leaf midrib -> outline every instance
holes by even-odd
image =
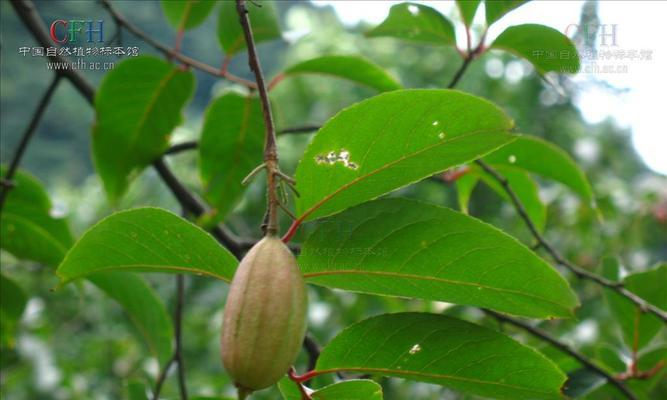
[[[61,271],[56,272],[61,279],[61,286],[76,279],[103,272],[118,270],[140,270],[144,271],[149,270],[157,270],[155,269],[174,271],[182,271],[198,275],[206,275],[226,282],[230,282],[229,278],[212,271],[205,270],[194,267],[190,267],[167,265],[139,264],[122,264],[98,268],[82,273],[78,273],[71,275],[66,274]]]
[[[132,154],[138,139],[144,131],[149,116],[154,111],[156,103],[162,94],[168,82],[172,80],[174,76],[178,73],[177,69],[170,66],[171,70],[169,72],[159,83],[156,89],[148,103],[146,108],[130,138],[128,145],[128,152]],[[127,157],[123,157],[123,166],[126,167],[129,160]]]
[[[413,274],[398,273],[389,271],[373,271],[353,270],[349,269],[347,270],[323,271],[303,274],[304,278],[316,278],[320,276],[341,275],[358,275],[385,276],[397,278],[421,280],[446,283],[456,285],[471,286],[488,290],[513,294],[530,298],[540,300],[558,307],[562,309],[568,310],[566,307],[551,300],[528,293],[526,293],[511,289],[507,289],[489,286],[474,282],[462,281],[429,276],[425,276]]]
[[[422,376],[427,378],[431,378],[449,380],[460,381],[478,384],[497,386],[524,391],[553,396],[555,393],[551,391],[543,391],[531,388],[504,383],[465,377],[451,375],[430,373],[426,373],[418,371],[413,371],[393,369],[368,367],[340,367],[338,368],[333,368],[320,370],[319,368],[315,370],[318,374],[333,373],[345,371],[362,372],[402,375],[417,376]]]

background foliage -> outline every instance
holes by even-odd
[[[592,126],[585,123],[572,101],[578,89],[564,76],[555,87],[545,82],[533,68],[506,52],[489,52],[473,62],[457,88],[493,101],[515,121],[517,129],[550,141],[574,157],[590,181],[598,211],[591,207],[591,191],[570,173],[565,178],[576,182],[555,183],[546,171],[538,176],[539,196],[547,208],[531,210],[532,215],[543,214],[546,237],[568,257],[587,269],[600,271],[612,279],[632,273],[627,284],[658,305],[664,298],[664,278],[645,271],[667,256],[667,179],[646,169],[629,143],[629,132],[619,129],[611,119]],[[2,251],[2,296],[20,286],[28,302],[22,314],[19,305],[10,311],[22,316],[15,330],[3,325],[1,392],[6,399],[117,399],[154,379],[167,351],[147,348],[138,337],[145,335],[112,298],[122,297],[113,281],[119,276],[109,275],[57,288],[54,262],[31,250],[34,261],[20,260]],[[317,7],[305,2],[280,1],[274,5],[279,27],[270,26],[259,48],[266,76],[285,70],[290,74],[271,91],[278,129],[322,124],[342,109],[395,86],[397,81],[407,88],[445,88],[461,63],[453,46],[426,46],[379,36],[392,26],[343,26],[331,8]],[[159,206],[179,213],[178,205],[150,167],[140,174],[117,204],[108,203],[100,178],[94,174],[91,137],[94,111],[66,81],[58,89],[21,166],[45,184],[58,217],[67,216],[75,237],[115,210],[141,206]],[[390,312],[440,312],[500,330],[541,351],[567,373],[577,373],[588,398],[601,399],[616,395],[609,386],[581,372],[579,364],[542,342],[469,307],[446,305],[440,302],[379,297],[311,286],[309,328],[319,344],[326,344],[343,328],[373,315]],[[550,320],[534,323],[567,342],[614,373],[624,372],[632,344],[628,305],[596,286],[570,279],[581,303],[574,319]],[[193,395],[233,395],[219,358],[219,331],[227,286],[218,281],[194,276],[187,278],[184,347],[189,387]],[[9,160],[35,104],[51,78],[41,59],[26,59],[17,54],[15,46],[32,45],[32,39],[7,2],[1,2],[2,33],[1,156],[3,165]],[[204,181],[206,199],[217,205],[226,225],[242,237],[258,237],[265,199],[260,179],[235,201],[216,192],[215,178],[199,171],[198,161],[206,165],[204,149],[199,160],[196,152],[183,153],[168,159],[175,172],[190,187],[198,191]],[[243,48],[236,40],[242,31],[224,31],[225,3],[200,23],[188,22],[181,47],[194,58],[219,66],[225,51],[238,54],[228,65],[230,71],[252,80]],[[256,112],[255,105],[239,102],[239,85],[194,71],[197,82],[181,123],[171,137],[173,144],[207,135],[206,109],[214,99]],[[479,185],[472,192],[468,212],[529,244],[532,239],[508,202],[491,186]],[[158,2],[116,2],[117,8],[153,37],[165,43],[174,43],[179,11],[166,9],[166,18]],[[366,58],[389,72],[387,76],[371,69],[361,78],[378,83],[371,87],[308,72],[329,67],[331,62],[300,64],[306,60],[333,55]],[[379,379],[386,399],[472,398],[438,386],[387,378]],[[427,179],[394,194],[459,209],[458,187]],[[67,14],[107,21],[109,33],[112,19],[95,3],[54,2],[37,4],[46,22]],[[652,321],[641,321],[643,346],[640,368],[649,369],[666,356],[665,328]],[[176,300],[172,275],[142,274],[151,288],[136,308],[160,307],[159,298],[171,314]],[[279,135],[279,148],[283,170],[293,173],[311,135]],[[667,396],[663,371],[651,379],[630,384],[644,399]],[[491,73],[489,65],[499,63],[503,69],[519,64],[525,73],[517,83]],[[170,321],[145,320],[152,315],[132,316],[158,331],[148,334],[169,341]],[[38,211],[53,229],[60,229],[47,200]],[[122,42],[139,46],[142,54],[162,55],[126,33]],[[162,392],[167,399],[177,397],[176,379],[168,379]],[[180,89],[185,99],[189,94],[188,73],[176,71],[183,76]],[[313,228],[304,225],[293,241],[303,243]],[[86,76],[98,87],[105,74],[88,72]],[[163,124],[178,126],[178,116],[170,112]],[[331,376],[316,377],[315,386],[333,383]],[[256,397],[277,399],[277,388]],[[441,32],[444,42],[452,38],[446,26]],[[580,149],[593,146],[597,150],[592,156]],[[275,40],[279,28],[289,40]],[[146,285],[129,277],[125,285]],[[169,65],[153,67],[168,75]],[[139,155],[147,165],[154,154]],[[596,7],[587,3],[585,19]],[[460,16],[454,12],[448,19],[460,23]],[[305,353],[297,366],[305,369]],[[129,117],[127,130],[135,129]],[[283,231],[290,225],[285,217]]]

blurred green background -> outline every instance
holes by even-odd
[[[504,53],[488,53],[473,63],[457,88],[493,100],[514,118],[519,131],[543,137],[569,152],[583,167],[594,189],[603,219],[561,185],[540,180],[540,195],[548,206],[547,238],[567,256],[588,269],[596,269],[603,255],[618,255],[627,271],[642,270],[667,257],[667,178],[647,169],[633,149],[629,130],[619,128],[611,118],[593,125],[586,123],[572,100],[580,88],[565,76],[550,84],[541,79],[530,66]],[[21,261],[2,251],[2,271],[22,285],[31,296],[14,349],[2,351],[1,395],[3,399],[121,399],[128,380],[153,381],[158,368],[119,306],[90,284],[70,285],[53,292],[58,280],[51,269]],[[407,87],[445,87],[461,63],[454,49],[411,45],[390,39],[369,39],[362,35],[369,25],[344,26],[332,7],[318,7],[304,1],[281,1],[276,3],[286,40],[264,43],[258,46],[265,73],[271,77],[293,63],[324,54],[360,54],[388,70]],[[112,212],[93,170],[90,153],[90,135],[94,112],[68,81],[59,86],[21,166],[39,178],[48,189],[55,204],[55,212],[67,215],[77,236],[102,217]],[[1,31],[0,161],[7,164],[38,100],[52,78],[42,57],[22,57],[17,48],[36,45],[7,1],[0,3]],[[219,358],[219,332],[227,285],[203,278],[187,276],[184,346],[188,386],[192,395],[233,395]],[[278,129],[321,124],[343,108],[375,94],[373,90],[328,77],[303,77],[286,79],[271,93]],[[343,327],[375,313],[406,310],[443,311],[444,304],[375,297],[311,287],[310,328],[319,343],[324,344]],[[583,303],[575,321],[545,321],[542,326],[591,356],[607,352],[628,356],[598,288],[573,281]],[[197,90],[186,111],[186,121],[173,136],[173,144],[198,138],[204,110],[210,100],[226,90],[239,90],[231,83],[196,71]],[[510,205],[482,185],[474,193],[469,212],[530,244],[528,233]],[[117,2],[116,7],[137,25],[164,44],[173,44],[175,36],[156,1]],[[180,212],[177,203],[150,167],[134,182],[119,208],[154,205]],[[37,9],[47,22],[57,18],[104,19],[107,39],[114,35],[113,21],[97,2],[69,1],[37,2]],[[225,223],[241,236],[257,238],[265,201],[261,184],[253,184],[234,214]],[[182,47],[185,53],[214,66],[224,58],[216,39],[215,11],[202,26],[187,32]],[[468,399],[438,386],[383,379],[386,399]],[[456,187],[426,180],[392,195],[413,197],[456,208]],[[311,135],[281,135],[279,148],[283,169],[291,173]],[[169,164],[190,188],[199,191],[196,151],[169,157]],[[146,275],[172,310],[175,290],[172,276]],[[551,355],[567,372],[577,366],[557,352],[506,327],[507,331]],[[455,306],[446,311],[497,328],[494,320],[485,320],[477,310]],[[251,80],[244,54],[232,59],[229,70]],[[122,44],[138,46],[141,54],[156,54],[153,49],[123,31]],[[596,18],[597,3],[587,2],[582,10],[583,22]],[[163,390],[163,398],[178,398],[173,374]],[[517,62],[524,72],[519,79],[507,80],[506,68],[517,68]],[[98,85],[104,72],[85,71],[85,76]],[[275,399],[279,396],[274,389],[259,394],[256,398]],[[664,381],[650,396],[667,393]],[[610,398],[608,393],[598,391],[592,398]],[[328,376],[317,380],[315,386],[332,381]],[[303,354],[298,368],[303,372],[306,360]],[[295,240],[301,241],[307,232],[305,228]],[[580,45],[595,48],[595,40]],[[457,13],[448,17],[459,22]]]

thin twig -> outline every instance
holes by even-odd
[[[37,108],[34,112],[26,129],[23,134],[10,162],[5,175],[2,179],[0,187],[0,213],[8,193],[14,186],[12,180],[21,162],[23,156],[31,140],[52,97],[60,82],[61,74],[56,74],[39,102]]]
[[[459,81],[462,77],[473,60],[481,54],[485,50],[484,45],[484,41],[486,36],[487,30],[484,30],[481,36],[480,41],[476,48],[471,50],[470,35],[470,28],[466,26],[467,40],[467,50],[463,51],[459,50],[459,52],[463,58],[463,62],[448,85],[447,86],[448,89],[451,89],[456,86]]]
[[[473,57],[467,56],[465,57],[464,57],[462,65],[461,65],[448,85],[447,88],[451,89],[452,88],[457,84],[467,69],[469,65],[473,59]]]
[[[176,277],[177,291],[177,297],[174,320],[175,322],[174,330],[175,336],[175,357],[178,364],[178,376],[180,399],[183,400],[188,400],[185,372],[185,367],[182,346],[182,320],[184,303],[185,277],[179,273]]]
[[[129,32],[165,55],[191,67],[210,74],[217,77],[221,77],[233,82],[241,84],[251,89],[256,89],[255,83],[230,73],[226,70],[220,69],[189,57],[157,41],[133,24],[123,15],[114,8],[109,0],[103,0],[102,4],[108,11],[116,23],[129,31]]]
[[[153,400],[158,400],[164,382],[172,365],[176,363],[178,368],[179,390],[181,400],[187,400],[187,390],[185,378],[185,373],[184,360],[182,352],[182,320],[184,301],[184,277],[181,273],[176,276],[176,301],[174,313],[174,330],[175,344],[174,351],[172,355],[158,375],[153,392]]]
[[[31,33],[41,47],[51,47],[53,44],[49,36],[48,31],[41,17],[37,12],[33,2],[29,0],[11,0],[11,4],[19,17]],[[93,103],[95,89],[77,70],[69,68],[58,71],[60,74],[68,79],[89,103]],[[51,62],[64,64],[68,62],[66,58],[58,55],[48,57]]]
[[[158,172],[182,206],[194,215],[199,216],[203,214],[206,210],[203,204],[196,199],[171,173],[162,160],[158,160],[154,165]],[[29,0],[12,0],[12,5],[26,26],[41,46],[47,47],[52,45],[49,39],[49,35],[40,15],[37,12],[33,3]],[[95,89],[87,79],[76,70],[68,69],[61,72],[63,78],[67,78],[87,101],[92,105],[95,94]],[[243,250],[227,231],[226,233],[220,226],[214,228],[212,232],[214,236],[234,254],[239,258],[242,254]],[[52,59],[56,62],[67,62],[65,58],[59,56]],[[128,26],[124,26],[130,30]]]
[[[312,336],[307,333],[304,339],[303,346],[308,354],[308,370],[314,370],[321,351],[320,347]]]
[[[159,396],[164,382],[168,374],[168,372],[172,365],[176,360],[176,353],[174,353],[165,364],[159,373],[156,379],[155,387],[153,391],[153,400],[159,400]]]
[[[186,151],[193,150],[197,149],[199,145],[198,141],[188,141],[171,146],[164,154],[169,155],[175,154]],[[298,127],[286,128],[278,132],[280,134],[303,134],[315,132],[321,128],[321,126],[312,125],[314,126],[306,126]]]
[[[279,229],[278,218],[279,199],[277,197],[277,185],[279,177],[278,155],[277,150],[275,130],[269,97],[256,48],[254,40],[253,33],[246,6],[245,0],[237,0],[236,4],[241,26],[242,26],[248,51],[248,60],[250,68],[254,73],[261,101],[265,127],[264,163],[267,171],[267,217],[265,233],[270,236],[277,235]]]
[[[314,132],[320,129],[322,127],[318,125],[308,125],[306,126],[296,127],[286,128],[278,132],[281,134],[290,134],[309,133]]]
[[[528,214],[523,204],[511,187],[508,180],[488,164],[481,160],[477,160],[476,163],[487,173],[502,186],[503,189],[509,197],[519,215],[527,226],[533,236],[539,244],[552,258],[557,264],[562,266],[574,273],[577,277],[590,280],[606,288],[613,290],[637,305],[642,312],[650,312],[667,323],[667,312],[649,303],[634,293],[624,288],[620,282],[612,281],[584,269],[569,261],[558,252],[541,234]]]
[[[197,149],[199,145],[197,141],[186,141],[188,142],[179,143],[175,145],[173,145],[166,151],[165,151],[164,155],[171,155],[179,153],[184,151],[193,150]]]
[[[192,193],[186,188],[182,184],[173,174],[161,157],[152,164],[155,168],[165,184],[167,185],[182,207],[195,216],[198,217],[202,215],[206,212],[206,208],[202,202]],[[235,255],[239,258],[243,255],[244,250],[237,240],[234,238],[220,226],[215,226],[211,231],[214,237]]]
[[[636,400],[636,396],[619,380],[594,363],[585,356],[564,343],[538,328],[532,326],[514,318],[485,309],[483,311],[500,321],[507,323],[527,332],[543,341],[546,341],[560,351],[570,356],[578,361],[588,369],[603,377],[611,384],[617,388],[629,399]]]

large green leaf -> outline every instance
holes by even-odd
[[[194,86],[194,75],[155,57],[146,56],[129,59],[120,63],[105,76],[95,98],[96,119],[93,129],[93,153],[95,164],[109,198],[114,201],[121,197],[127,188],[129,179],[162,154],[169,147],[169,136],[182,119],[181,112],[183,107],[192,94]]]
[[[463,21],[466,26],[471,26],[475,15],[480,4],[481,0],[456,0],[456,4],[460,12]]]
[[[490,26],[503,16],[509,12],[528,2],[530,0],[485,0],[486,16],[487,25]]]
[[[552,71],[563,73],[577,73],[580,67],[579,57],[576,48],[569,38],[554,28],[537,24],[524,24],[509,27],[498,36],[491,45],[490,48],[508,51],[531,62],[540,74]]]
[[[567,283],[552,267],[516,240],[490,225],[449,209],[400,198],[390,198],[367,203],[323,221],[302,247],[298,263],[309,282],[329,287],[368,293],[443,301],[484,307],[516,315],[540,318],[572,316],[572,310],[577,304],[577,300]]]
[[[297,186],[301,193],[296,203],[300,218],[306,220],[330,215],[349,207],[369,200],[454,166],[480,157],[514,140],[509,132],[513,122],[499,109],[487,101],[458,91],[413,89],[388,92],[361,102],[342,111],[330,120],[319,130],[300,161],[296,172]]]
[[[14,343],[15,330],[26,306],[28,298],[24,290],[19,285],[9,278],[0,273],[0,346],[5,347],[13,347]]]
[[[62,261],[74,241],[65,220],[53,218],[49,214],[51,206],[48,196],[37,180],[20,170],[15,177],[16,186],[8,195],[2,214],[2,247],[18,257],[45,263],[51,266],[56,266]],[[171,347],[171,323],[163,305],[149,286],[139,277],[132,274],[120,274],[106,273],[88,277],[90,281],[105,292],[122,306],[136,325],[154,355],[164,362],[169,355]],[[3,277],[2,288],[2,305],[11,304],[4,296],[15,297],[15,291]],[[93,254],[104,257],[99,248],[108,245],[104,243],[91,250]],[[3,325],[6,318],[3,310]]]
[[[560,399],[560,389],[565,380],[565,375],[546,357],[500,333],[467,322],[444,316],[421,313],[402,313],[377,316],[358,323],[346,329],[332,340],[323,350],[317,362],[316,371],[325,372],[348,371],[398,377],[446,386],[458,391],[499,399]]]
[[[305,61],[289,67],[284,73],[286,76],[302,74],[321,74],[328,75],[350,80],[370,87],[382,92],[400,89],[401,87],[400,83],[385,70],[373,63],[361,57],[355,56],[346,56],[334,55],[320,57]]]
[[[171,25],[177,29],[191,29],[203,23],[217,2],[213,0],[161,0],[162,9]]]
[[[413,3],[401,3],[391,7],[388,17],[378,26],[365,34],[370,37],[391,37],[421,43],[436,45],[454,45],[456,41],[454,28],[451,22],[436,10],[430,7],[424,5]]]
[[[222,96],[212,103],[207,110],[199,147],[200,157],[200,174],[203,182],[206,197],[215,209],[217,216],[213,219],[218,220],[223,218],[233,209],[243,192],[241,182],[245,176],[262,162],[262,151],[264,143],[264,125],[261,107],[256,97],[250,97],[231,92]]]
[[[218,39],[228,57],[235,55],[240,51],[246,48],[246,44],[242,28],[240,24],[235,1],[223,1],[221,5],[218,21]],[[280,38],[281,33],[276,12],[273,3],[265,0],[260,2],[256,5],[248,1],[246,6],[249,12],[249,17],[255,42],[258,43]]]
[[[56,272],[63,284],[79,278],[100,272],[113,271],[128,271],[190,273],[209,276],[230,281],[238,261],[233,256],[216,242],[214,238],[197,226],[167,211],[156,208],[140,208],[118,212],[104,219],[88,230],[70,250]]]
[[[359,379],[352,379],[329,385],[312,392],[310,395],[313,400],[382,400],[383,396],[382,387],[374,381]],[[284,400],[302,400],[301,394],[293,381],[286,377],[279,381],[278,386]]]
[[[590,185],[583,171],[567,153],[558,147],[542,139],[526,135],[520,135],[515,141],[485,157],[485,161],[493,165],[508,165],[541,175],[546,178],[552,179],[569,187],[591,205],[594,201],[594,196]]]
[[[88,280],[121,305],[137,328],[140,334],[147,344],[151,354],[159,360],[161,367],[165,364],[171,356],[172,350],[173,333],[171,320],[163,303],[151,287],[138,275],[125,272],[105,272],[88,276]]]
[[[658,317],[649,313],[644,313],[632,302],[612,290],[605,290],[605,296],[615,317],[621,328],[626,345],[632,350],[635,346],[640,350],[649,343],[665,325]],[[650,303],[662,309],[667,311],[667,295],[665,295],[665,282],[667,282],[667,263],[663,263],[648,271],[635,273],[625,277],[623,281],[625,287]],[[612,277],[618,272],[618,266],[616,260],[608,258],[604,260],[605,275]]]
[[[58,264],[73,242],[72,236],[67,223],[65,219],[51,216],[51,202],[47,193],[39,181],[25,171],[18,170],[13,179],[15,186],[7,195],[0,219],[0,247],[20,259],[26,259],[53,266]],[[0,175],[4,177],[6,173],[6,168],[0,165]]]

